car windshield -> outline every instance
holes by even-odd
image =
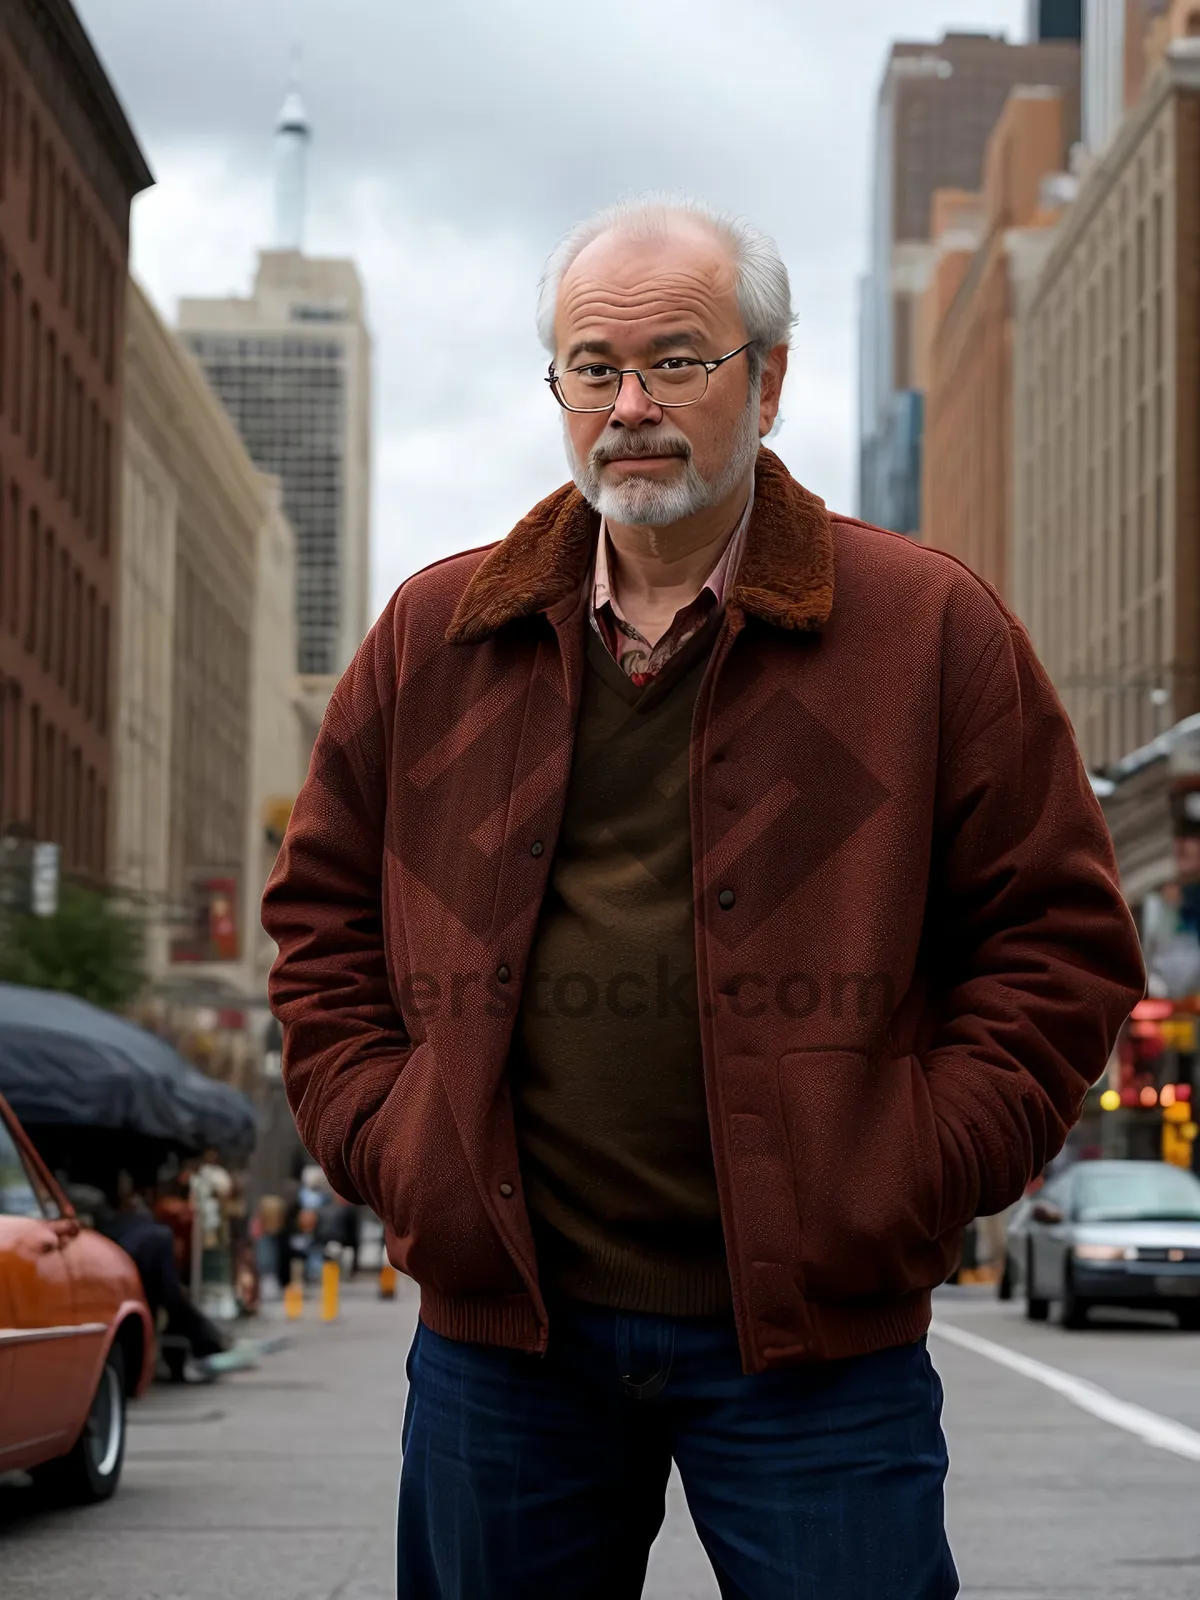
[[[1077,1219],[1082,1222],[1174,1220],[1200,1222],[1200,1181],[1189,1172],[1176,1168],[1148,1163],[1119,1168],[1077,1173]]]

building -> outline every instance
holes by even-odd
[[[1145,80],[1147,48],[1153,49],[1160,22],[1171,6],[1171,0],[1084,0],[1082,83],[1082,143],[1093,158],[1102,155],[1116,133],[1127,110],[1136,102]]]
[[[1064,105],[1061,90],[1022,86],[1011,93],[986,149],[983,194],[977,197],[944,190],[934,196],[932,234],[939,251],[922,318],[928,344],[921,538],[962,558],[1004,596],[1009,592],[1013,445],[1012,347],[1015,300],[1022,283],[1035,273],[1047,245],[1050,227],[1061,213],[1062,190],[1075,182],[1062,172],[1067,160]]]
[[[1060,38],[1018,46],[989,35],[949,33],[938,44],[903,42],[894,45],[880,86],[875,119],[868,264],[860,295],[860,447],[859,510],[867,520],[911,534],[920,527],[922,408],[919,366],[920,309],[937,255],[930,231],[931,200],[937,189],[980,190],[986,144],[1012,88],[1022,84],[1046,85],[1063,90],[1067,141],[1076,138],[1078,121],[1079,45]]]
[[[271,954],[259,925],[258,904],[275,852],[273,820],[301,782],[301,736],[294,669],[292,532],[281,512],[279,484],[259,473],[195,363],[132,281],[128,293],[121,640],[117,728],[118,774],[114,879],[145,911],[149,975],[159,990],[173,977],[176,992],[205,982],[234,1001],[263,1001]]]
[[[247,299],[183,300],[180,309],[180,331],[227,410],[257,467],[280,478],[285,512],[296,533],[296,602],[297,660],[304,700],[314,731],[336,677],[345,669],[369,626],[371,351],[361,280],[351,261],[309,258],[295,246],[303,227],[296,196],[303,194],[303,156],[308,140],[307,122],[293,90],[276,129],[277,248],[261,253],[253,293]]]
[[[1080,40],[1082,36],[1082,0],[1028,0],[1027,37],[1030,42],[1042,42],[1052,40]]]
[[[1015,346],[1014,600],[1072,718],[1088,766],[1103,770],[1200,708],[1200,423],[1200,45],[1184,37],[1173,43],[1103,156],[1092,164],[1059,227],[1043,268],[1018,312]]]
[[[153,180],[122,109],[80,21],[66,0],[7,0],[0,14],[0,827],[58,845],[65,870],[98,882],[108,877],[114,748],[112,691],[117,625],[124,301],[131,199]]]

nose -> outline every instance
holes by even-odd
[[[611,421],[633,429],[662,421],[662,409],[650,397],[635,374],[628,371],[623,377],[618,395],[611,414]]]

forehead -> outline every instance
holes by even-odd
[[[682,227],[661,237],[638,238],[616,233],[603,234],[583,249],[562,277],[556,311],[556,333],[559,342],[589,337],[611,341],[653,336],[669,324],[684,324],[704,332],[738,332],[741,326],[735,265],[724,243],[702,228]]]

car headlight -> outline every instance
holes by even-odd
[[[1136,1250],[1113,1245],[1093,1244],[1076,1244],[1073,1248],[1073,1256],[1079,1260],[1099,1262],[1111,1262],[1129,1259],[1136,1259]]]

